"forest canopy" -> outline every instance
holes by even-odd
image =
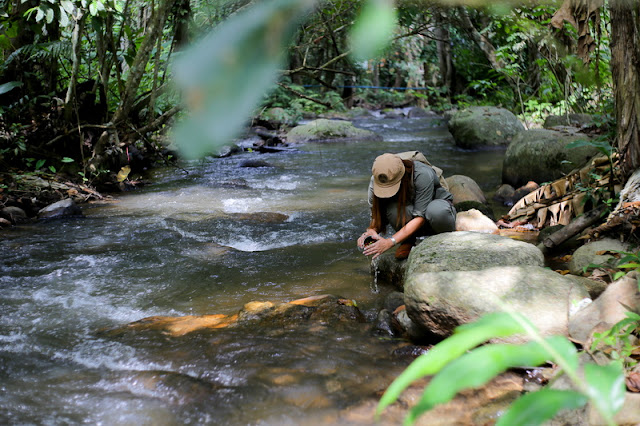
[[[415,104],[439,111],[476,104],[501,105],[516,113],[527,126],[537,126],[548,114],[596,113],[602,124],[619,123],[615,140],[628,173],[638,165],[637,65],[633,59],[637,49],[638,3],[625,1],[570,0],[554,2],[344,1],[281,0],[267,1],[223,1],[157,0],[151,2],[102,0],[2,0],[0,20],[0,163],[26,171],[64,172],[97,182],[111,181],[124,164],[139,169],[169,157],[167,130],[174,121],[185,124],[175,128],[179,140],[187,141],[183,153],[193,156],[208,155],[237,135],[250,119],[261,119],[275,107],[285,122],[293,123],[302,116],[355,107],[382,108]]]

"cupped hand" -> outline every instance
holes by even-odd
[[[394,243],[389,239],[380,238],[375,242],[365,247],[363,252],[366,256],[373,255],[372,259],[376,258],[381,254],[393,247]]]
[[[369,236],[371,236],[374,240],[378,240],[382,238],[379,235],[375,230],[371,229],[367,229],[358,239],[357,241],[357,245],[360,249],[364,249],[364,240]]]

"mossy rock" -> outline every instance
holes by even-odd
[[[381,140],[380,136],[373,132],[368,130],[357,128],[350,121],[336,120],[318,119],[304,125],[294,127],[287,135],[287,141],[291,143],[344,141],[355,140]]]
[[[503,108],[493,107],[470,107],[453,113],[448,123],[449,130],[453,136],[457,146],[467,149],[474,149],[486,147],[496,147],[509,145],[515,135],[524,130],[524,126],[513,113]]]

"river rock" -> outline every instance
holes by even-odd
[[[81,210],[75,203],[72,199],[65,199],[52,204],[42,209],[38,213],[38,219],[48,219],[68,217],[81,216],[83,215]]]
[[[406,277],[425,272],[480,270],[486,268],[498,266],[544,266],[544,256],[538,248],[531,244],[498,235],[473,232],[451,232],[438,234],[427,238],[413,249],[410,254],[407,263]]]
[[[542,129],[535,129],[521,132],[516,135],[507,149],[503,163],[502,181],[517,187],[529,181],[546,182],[555,180],[563,176],[586,163],[590,158],[598,153],[596,148],[589,146],[567,149],[567,145],[577,140],[589,139],[589,136],[582,134],[569,134],[557,131]]]
[[[304,322],[313,321],[337,327],[338,324],[348,322],[365,322],[364,316],[353,301],[332,295],[320,295],[278,304],[268,301],[257,301],[246,303],[238,313],[227,315],[223,314],[193,315],[175,317],[169,316],[157,316],[145,318],[122,327],[101,331],[112,336],[134,331],[156,330],[170,336],[179,337],[200,330],[207,329],[211,330],[241,326],[260,327],[267,329],[280,329],[298,326]]]
[[[513,205],[514,201],[513,201],[515,190],[511,185],[507,184],[502,184],[496,191],[493,198],[496,201],[509,206]]]
[[[435,114],[420,107],[412,107],[406,113],[408,118],[422,118],[433,117]]]
[[[404,278],[407,264],[407,260],[397,260],[395,257],[395,249],[391,249],[384,253],[374,260],[372,260],[370,265],[371,273],[374,277],[375,283],[389,285],[399,290],[403,289]]]
[[[272,224],[276,223],[277,224],[286,222],[290,218],[286,214],[274,212],[257,212],[253,213],[241,213],[229,215],[235,220],[249,221],[251,222],[267,224],[267,223]]]
[[[25,211],[19,207],[13,206],[3,208],[0,212],[0,217],[6,219],[11,224],[18,224],[25,223],[29,220],[27,215]]]
[[[590,304],[578,311],[571,319],[569,326],[569,331],[572,338],[579,342],[583,343],[588,341],[594,331],[601,332],[610,328],[615,324],[626,317],[625,312],[632,310],[638,312],[640,309],[640,294],[638,291],[638,273],[634,271],[610,284],[602,294]]]
[[[377,140],[381,139],[379,135],[371,131],[355,127],[350,121],[318,119],[307,124],[294,127],[287,133],[287,141],[291,143],[318,142],[342,141],[353,140]]]
[[[0,218],[0,228],[3,228],[10,227],[13,225],[12,222],[4,218]]]
[[[458,212],[456,216],[456,231],[465,231],[489,233],[493,233],[497,234],[499,231],[496,223],[477,209],[472,209],[462,212]]]
[[[449,336],[457,326],[475,321],[484,315],[502,310],[497,300],[510,306],[513,310],[526,316],[537,328],[543,336],[556,335],[568,335],[570,307],[589,297],[585,288],[555,272],[538,266],[503,266],[477,270],[409,273],[405,285],[405,298],[407,313],[414,323],[429,333],[442,337]],[[499,340],[514,343],[521,343],[531,339],[523,334]]]
[[[476,201],[482,203],[486,203],[486,198],[482,190],[472,178],[462,175],[454,175],[446,178],[446,181],[449,187],[449,191],[453,196],[453,205],[466,201]]]
[[[515,135],[524,130],[523,125],[514,114],[504,108],[492,107],[472,107],[458,111],[452,115],[448,123],[449,130],[453,136],[457,146],[467,149],[473,149],[485,147],[505,146],[510,144]]]
[[[566,115],[550,115],[546,117],[543,126],[546,130],[555,127],[562,126],[566,126],[579,127],[588,126],[594,124],[595,116],[589,114],[577,113],[574,113]]]
[[[604,238],[604,239],[590,242],[580,247],[574,252],[569,264],[569,269],[572,274],[578,275],[582,275],[585,267],[592,265],[603,265],[609,262],[613,262],[614,258],[612,254],[606,254],[603,252],[629,251],[630,248],[628,244],[623,243],[616,239],[610,238]]]

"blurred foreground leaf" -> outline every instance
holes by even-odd
[[[586,396],[576,391],[564,390],[558,390],[545,388],[538,391],[526,394],[513,403],[507,412],[497,420],[496,426],[526,425],[528,426],[539,425],[553,418],[560,410],[569,409],[576,409],[585,405],[588,400]]]
[[[585,364],[585,377],[588,384],[592,399],[597,406],[600,412],[611,418],[622,407],[625,398],[626,390],[624,374],[622,365],[618,360],[607,365]]]
[[[378,415],[390,404],[394,402],[399,396],[412,382],[428,375],[436,374],[451,361],[459,357],[467,351],[492,338],[509,336],[525,332],[524,328],[514,321],[512,315],[505,313],[495,313],[482,317],[478,321],[457,327],[453,335],[435,346],[427,353],[417,358],[389,387],[380,400],[377,410]]]
[[[351,53],[356,60],[363,61],[376,58],[389,43],[392,37],[395,28],[397,24],[397,13],[392,0],[367,0],[351,31],[350,36]]]
[[[184,93],[190,116],[175,127],[175,140],[183,155],[188,158],[202,157],[229,143],[242,130],[247,118],[276,80],[282,63],[284,47],[290,40],[302,19],[313,4],[314,0],[273,0],[259,2],[254,6],[231,17],[199,42],[181,55],[174,65],[176,81]]]
[[[493,344],[481,347],[463,355],[447,364],[432,380],[427,387],[419,403],[410,410],[405,423],[412,423],[422,414],[440,404],[450,401],[459,391],[484,385],[499,374],[510,368],[528,366],[538,366],[553,358],[553,354],[546,349],[550,348],[565,359],[570,360],[577,366],[577,355],[575,347],[566,338],[559,336],[552,336],[545,339],[545,345],[537,342],[531,342],[523,345],[513,344]]]

